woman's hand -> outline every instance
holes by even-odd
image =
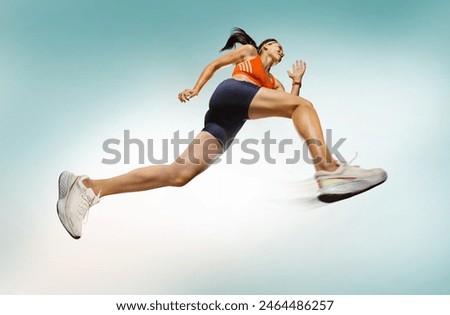
[[[301,84],[301,81],[304,74],[306,70],[306,64],[305,62],[301,60],[297,60],[293,65],[292,68],[292,72],[288,71],[287,72],[288,76],[293,80],[293,84]]]
[[[179,93],[178,95],[178,99],[183,103],[190,100],[191,98],[196,96],[198,95],[198,91],[194,89],[185,89],[185,90]]]

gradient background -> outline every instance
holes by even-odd
[[[47,1],[1,0],[0,7],[0,97],[1,165],[0,294],[450,294],[450,216],[447,184],[449,152],[449,107],[450,3],[446,1],[221,1]],[[216,85],[230,75],[231,69],[222,70],[206,85],[200,96],[186,105],[177,102],[177,92],[193,86],[204,66],[217,57],[233,26],[243,27],[258,42],[271,36],[280,40],[287,56],[272,72],[289,88],[286,72],[298,57],[308,62],[302,95],[315,103],[324,128],[332,128],[334,138],[348,138],[339,151],[349,160],[356,151],[360,152],[356,163],[366,167],[384,167],[390,174],[387,183],[363,195],[325,207],[314,201],[313,167],[304,163],[285,165],[281,153],[275,166],[262,161],[252,166],[239,164],[240,149],[233,150],[235,164],[219,163],[185,187],[108,197],[92,209],[82,240],[73,241],[60,224],[55,209],[58,176],[64,169],[98,178],[114,176],[140,166],[135,158],[130,165],[103,165],[102,142],[109,138],[123,139],[123,129],[129,129],[133,138],[170,138],[177,129],[185,136],[190,130],[200,131],[209,98]],[[272,118],[247,123],[238,137],[261,139],[268,129],[276,139],[297,138],[291,121]]]

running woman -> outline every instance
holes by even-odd
[[[179,100],[184,103],[197,96],[203,87],[219,69],[229,65],[235,65],[232,77],[220,83],[212,95],[205,118],[204,128],[182,154],[171,164],[149,166],[136,169],[128,173],[108,179],[94,180],[86,176],[78,176],[66,171],[59,176],[59,199],[57,203],[57,212],[61,222],[70,235],[76,239],[81,238],[83,222],[88,210],[103,197],[114,194],[142,191],[168,186],[183,186],[205,170],[228,148],[234,138],[246,121],[269,117],[279,117],[290,118],[300,136],[306,141],[316,169],[315,178],[319,186],[318,199],[325,202],[333,202],[353,196],[379,185],[387,179],[387,173],[381,169],[368,170],[334,160],[326,146],[319,118],[311,102],[299,96],[306,65],[303,61],[297,60],[288,75],[292,82],[291,92],[287,93],[282,85],[270,72],[271,68],[281,62],[284,55],[283,48],[276,39],[266,39],[259,46],[243,29],[235,28],[222,50],[234,49],[210,63],[204,69],[193,88],[183,90],[178,96]],[[235,49],[237,43],[242,44]]]

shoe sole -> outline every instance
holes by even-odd
[[[369,181],[363,180],[356,181],[339,185],[332,186],[320,192],[317,198],[321,201],[327,203],[331,203],[339,201],[350,198],[357,195],[365,192],[371,189],[384,183],[387,179],[387,173],[383,172],[374,180]]]
[[[71,183],[71,176],[69,172],[65,171],[60,174],[58,181],[59,193],[59,198],[57,202],[57,213],[60,220],[62,224],[68,233],[75,239],[79,239],[81,237],[76,235],[71,231],[70,226],[66,217],[65,212],[65,207],[67,198],[70,190],[73,185],[76,181],[76,180]]]

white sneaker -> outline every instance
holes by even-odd
[[[380,168],[367,170],[362,168],[345,163],[339,165],[338,169],[333,172],[321,171],[316,172],[315,177],[319,186],[318,199],[324,202],[333,202],[345,199],[366,191],[386,181],[387,177],[387,172]]]
[[[99,196],[96,196],[92,189],[87,187],[83,184],[83,180],[87,178],[87,176],[78,176],[66,171],[59,176],[59,198],[57,202],[57,212],[60,220],[64,227],[73,238],[77,239],[81,238],[83,222],[87,215],[89,208],[99,202]]]

